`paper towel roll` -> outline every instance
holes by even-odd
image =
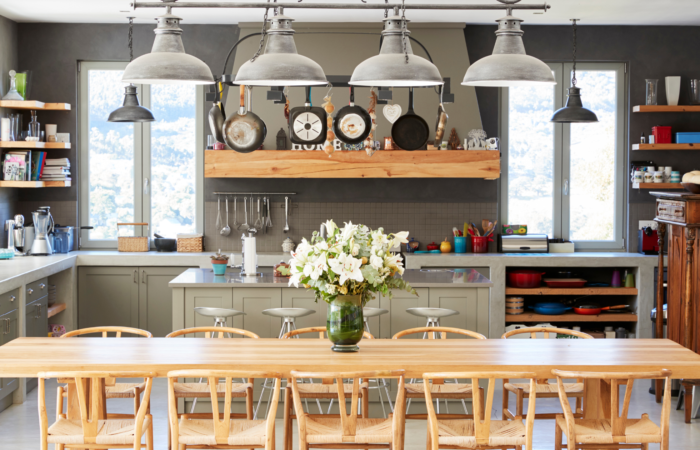
[[[244,263],[244,268],[246,276],[257,276],[256,257],[256,237],[246,237],[245,240]]]

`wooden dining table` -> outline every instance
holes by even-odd
[[[354,371],[404,369],[408,378],[420,378],[427,372],[505,371],[534,372],[538,378],[552,378],[551,370],[622,372],[669,369],[673,378],[700,378],[700,356],[668,339],[490,339],[486,340],[452,339],[447,340],[389,339],[362,340],[358,353],[336,353],[330,350],[330,342],[317,339],[274,339],[126,338],[114,339],[92,338],[59,339],[53,338],[18,338],[0,348],[0,377],[36,377],[39,372],[71,370],[90,371],[151,371],[164,378],[169,371],[185,369],[254,370],[276,371],[289,378],[291,370],[310,371]],[[584,414],[586,418],[604,417],[602,405],[610,395],[610,385],[596,380],[586,380],[586,394],[584,398]]]

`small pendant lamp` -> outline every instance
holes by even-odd
[[[550,121],[556,123],[590,123],[599,122],[595,113],[583,107],[580,93],[581,89],[576,87],[576,41],[576,25],[577,19],[572,19],[573,29],[573,64],[572,87],[570,87],[566,106],[555,111]]]
[[[125,94],[123,106],[113,111],[109,116],[108,122],[153,122],[155,119],[150,110],[144,107],[140,106],[137,94],[137,89],[135,85],[129,84],[125,89]],[[133,59],[133,48],[132,44],[133,28],[133,17],[129,17],[129,25],[128,42],[130,57],[130,63]]]

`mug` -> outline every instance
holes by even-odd
[[[644,183],[652,183],[653,181],[653,176],[652,172],[644,172]]]
[[[666,166],[665,168],[664,166],[663,174],[664,182],[668,183],[670,181],[672,173],[672,167],[670,166]]]
[[[655,171],[653,175],[653,182],[656,183],[663,183],[664,180],[663,179],[664,172],[660,171]]]
[[[653,172],[655,171],[655,167],[653,166],[647,166],[646,169],[647,172]]]
[[[635,171],[634,173],[633,182],[636,183],[642,183],[644,178],[644,172],[642,171]]]
[[[56,142],[57,126],[56,124],[46,124],[45,127],[46,134],[46,138],[48,142]]]

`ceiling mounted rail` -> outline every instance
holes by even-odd
[[[166,0],[159,2],[135,2],[131,4],[134,9],[171,7],[178,8],[259,8],[264,9],[281,7],[289,9],[328,9],[383,10],[403,7],[400,3],[378,3],[374,4],[366,3],[306,3],[292,2],[271,3],[259,1],[255,2],[227,2],[223,1],[213,2],[179,2]],[[547,4],[519,4],[508,1],[501,4],[431,4],[427,3],[419,4],[406,4],[404,9],[411,10],[533,10],[542,10],[546,12],[551,6]]]

